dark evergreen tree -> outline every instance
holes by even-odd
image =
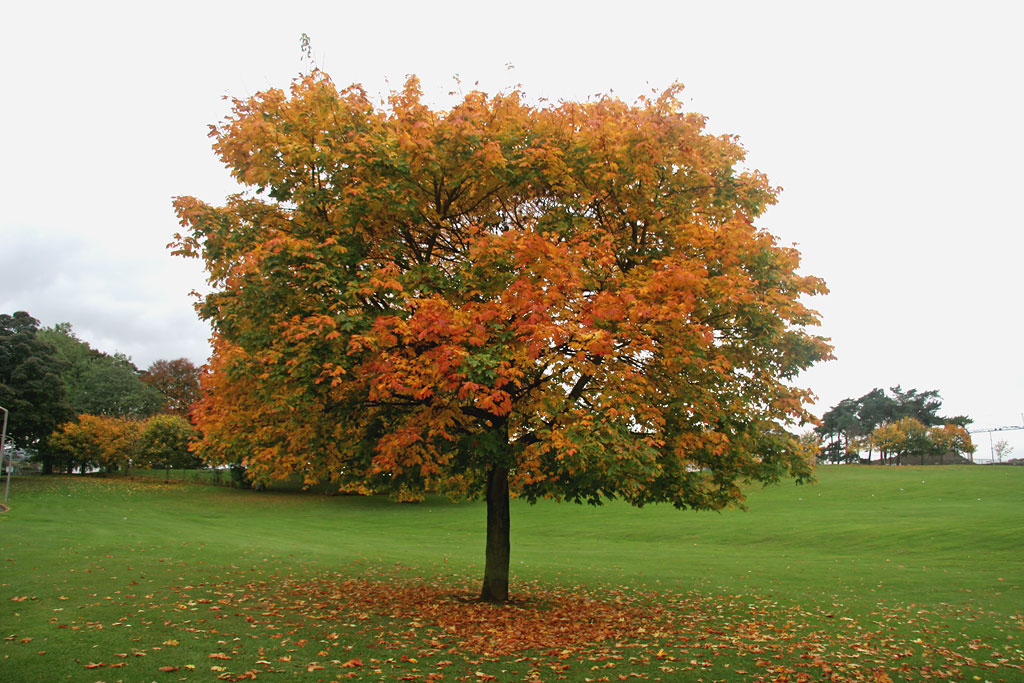
[[[20,446],[36,450],[42,458],[44,474],[52,471],[52,459],[47,454],[45,439],[60,424],[74,416],[67,399],[62,374],[65,366],[58,358],[54,347],[39,337],[39,322],[26,312],[20,311],[12,315],[0,314],[0,404],[9,411],[7,433]]]
[[[876,388],[856,399],[848,398],[841,401],[823,415],[816,432],[823,440],[822,459],[831,462],[854,462],[860,460],[862,450],[867,448],[867,460],[871,461],[873,454],[873,442],[867,438],[879,427],[896,423],[906,418],[912,418],[927,428],[951,424],[964,427],[972,422],[970,418],[962,415],[947,417],[940,415],[942,401],[937,390],[919,391],[915,389],[904,390],[898,385],[890,388],[891,395],[882,389]]]

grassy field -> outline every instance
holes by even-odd
[[[751,489],[746,512],[694,513],[658,506],[639,509],[616,503],[593,507],[512,501],[514,603],[500,608],[471,602],[482,567],[484,506],[433,499],[412,506],[378,498],[244,491],[186,483],[89,477],[21,478],[12,482],[10,511],[0,516],[0,681],[189,681],[298,678],[311,681],[370,680],[451,680],[875,681],[929,680],[1024,681],[1024,468],[962,467],[821,467],[817,485]]]

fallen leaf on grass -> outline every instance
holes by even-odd
[[[709,654],[737,656],[735,674],[745,676],[755,666],[764,669],[758,675],[799,683],[817,680],[850,683],[891,683],[907,670],[901,660],[919,651],[925,662],[943,662],[944,669],[925,669],[925,678],[953,678],[966,667],[998,665],[980,664],[973,651],[993,647],[979,640],[943,648],[925,627],[929,625],[920,609],[885,605],[865,617],[834,619],[840,604],[812,612],[781,606],[771,600],[741,596],[635,592],[624,590],[555,590],[530,584],[518,598],[500,607],[467,598],[466,589],[422,582],[375,578],[345,579],[331,574],[326,577],[209,584],[217,603],[234,606],[254,628],[265,625],[282,645],[322,647],[339,639],[338,630],[354,628],[374,641],[368,647],[395,650],[392,657],[367,660],[366,670],[361,659],[331,660],[333,666],[349,669],[337,678],[357,678],[369,672],[391,678],[410,674],[395,664],[424,662],[436,670],[452,664],[449,658],[438,661],[426,658],[447,657],[474,665],[467,680],[491,681],[478,667],[512,654],[533,665],[532,680],[539,680],[544,668],[573,677],[584,663],[593,670],[619,668],[591,680],[630,680],[641,675],[629,671],[669,662],[690,662],[692,668],[713,667]],[[298,670],[316,671],[320,665],[290,654],[260,650],[258,665],[269,666],[271,661],[292,662]],[[319,642],[298,637],[297,630],[313,622],[330,630]],[[907,635],[889,635],[889,623],[918,626],[922,628]],[[245,680],[270,670],[218,675],[225,680]],[[180,599],[188,604],[211,603],[208,599],[181,593]],[[442,680],[443,674],[418,673],[418,680]],[[239,652],[209,654],[210,659],[228,659]],[[209,607],[211,618],[223,618],[215,605]],[[682,675],[681,671],[659,666],[665,674]],[[323,661],[329,651],[326,647],[316,655]],[[827,618],[829,628],[817,628]],[[230,640],[217,641],[226,649]]]

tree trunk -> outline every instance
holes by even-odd
[[[510,553],[510,529],[508,467],[493,465],[489,471],[486,496],[487,506],[487,528],[485,570],[481,595],[481,600],[489,602],[502,603],[508,600]]]

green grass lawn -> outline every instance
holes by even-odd
[[[494,607],[470,602],[483,568],[484,506],[436,499],[410,505],[377,498],[246,491],[193,484],[91,477],[16,478],[11,486],[10,511],[0,516],[0,681],[191,681],[299,678],[306,680],[433,680],[894,681],[911,680],[1024,681],[1024,467],[821,467],[816,485],[751,489],[747,511],[685,513],[662,505],[638,509],[614,502],[600,507],[512,501],[513,605]]]

